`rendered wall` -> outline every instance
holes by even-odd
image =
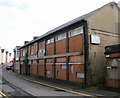
[[[88,32],[89,50],[89,65],[87,66],[88,70],[88,80],[90,84],[99,85],[97,84],[105,83],[106,76],[105,72],[106,74],[105,55],[104,56],[105,49],[104,51],[105,46],[113,45],[114,44],[118,44],[119,42],[120,35],[119,37],[118,32],[118,12],[119,12],[116,6],[112,5],[109,5],[102,8],[102,9],[97,12],[88,19],[88,28],[89,28]],[[100,44],[93,44],[92,45],[90,36],[92,35],[96,35],[99,36],[100,40]]]

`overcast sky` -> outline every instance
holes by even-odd
[[[5,49],[7,51],[12,52],[15,47],[16,46],[20,46],[24,44],[24,41],[29,41],[33,39],[33,36],[39,36],[55,28],[56,27],[61,25],[71,20],[80,16],[96,9],[112,1],[115,1],[117,4],[120,0],[0,0],[0,47]]]

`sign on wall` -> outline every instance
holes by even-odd
[[[94,34],[92,34],[91,37],[91,43],[94,44],[100,44],[100,37],[98,35]]]

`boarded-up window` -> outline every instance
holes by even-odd
[[[34,45],[32,45],[31,48],[31,55],[35,54],[34,53]]]
[[[61,69],[66,69],[66,65],[61,65]]]
[[[70,65],[70,73],[73,74],[74,72],[74,65]]]
[[[84,78],[84,73],[82,73],[76,72],[76,77],[79,78]]]
[[[37,43],[35,43],[34,46],[34,54],[37,54]]]
[[[25,49],[23,49],[23,56],[25,56]]]
[[[50,70],[48,70],[47,69],[46,74],[50,74]]]
[[[43,41],[44,42],[40,42],[39,45],[38,57],[43,56],[45,56],[45,42]]]
[[[31,47],[29,45],[28,50],[28,55],[31,55]]]

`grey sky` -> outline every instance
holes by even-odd
[[[33,36],[39,35],[39,36],[54,28],[67,22],[82,15],[94,10],[112,1],[110,0],[0,0],[0,47],[5,49],[10,52],[12,52],[14,47],[16,46],[23,45],[24,41],[28,41],[32,40]],[[113,0],[117,3],[120,1],[118,0]]]

